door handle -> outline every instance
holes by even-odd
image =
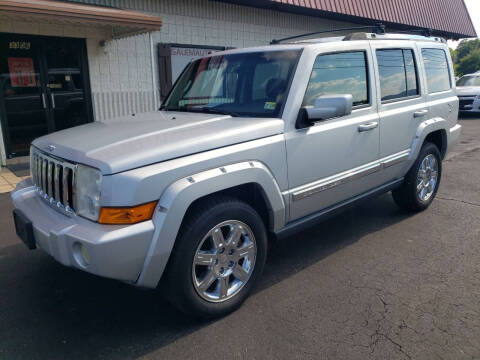
[[[414,112],[414,116],[415,118],[424,116],[430,112],[426,109],[422,109],[424,110],[421,110]]]
[[[42,93],[41,96],[43,108],[46,109],[47,107],[46,98],[45,93]]]
[[[358,131],[361,132],[369,131],[374,129],[378,127],[378,122],[370,122],[368,123],[362,124],[358,126]]]
[[[53,93],[51,93],[50,96],[51,96],[51,100],[52,108],[55,109],[55,98]]]

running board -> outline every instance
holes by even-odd
[[[287,237],[304,230],[319,222],[320,222],[356,205],[361,202],[371,199],[398,187],[403,183],[404,178],[400,178],[376,188],[339,203],[331,206],[318,212],[311,214],[289,223],[275,234],[276,238],[281,239]]]

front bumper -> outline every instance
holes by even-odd
[[[69,266],[104,277],[135,283],[142,269],[154,232],[154,225],[152,221],[147,221],[137,224],[124,226],[116,225],[102,225],[74,215],[70,217],[55,210],[42,200],[32,185],[31,178],[20,182],[11,195],[14,207],[22,212],[32,222],[35,241],[37,245],[65,266]],[[78,253],[79,245],[83,246],[88,254],[88,264],[81,260]]]
[[[475,113],[480,112],[480,99],[475,96],[468,96],[470,97],[465,96],[461,96],[462,97],[459,97],[460,101],[459,106],[459,111],[462,113]]]

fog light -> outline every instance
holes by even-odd
[[[90,261],[88,251],[86,247],[82,244],[77,242],[73,244],[73,251],[74,257],[78,264],[83,267],[87,267],[88,266]]]

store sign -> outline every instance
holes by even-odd
[[[193,60],[207,56],[213,52],[219,51],[206,48],[197,48],[175,47],[171,47],[171,54],[172,76],[172,83],[176,80],[186,66]]]
[[[36,79],[35,75],[33,59],[31,58],[17,58],[9,57],[8,60],[8,65],[10,78],[12,87],[36,87]]]
[[[31,43],[26,41],[10,41],[9,44],[9,49],[13,49],[28,50],[31,48]]]

